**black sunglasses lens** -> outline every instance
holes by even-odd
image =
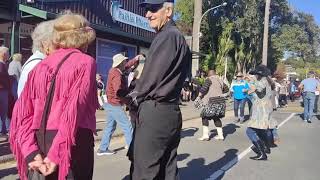
[[[151,5],[153,6],[149,6],[145,8],[146,14],[149,10],[151,13],[154,13],[158,11],[158,10],[162,8],[162,5]]]

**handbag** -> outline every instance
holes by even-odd
[[[50,112],[55,88],[56,76],[59,70],[62,65],[71,55],[72,54],[77,52],[73,51],[66,55],[59,63],[56,70],[55,71],[50,82],[50,86],[49,91],[46,98],[44,109],[42,116],[40,128],[36,133],[36,137],[39,148],[41,152],[44,156],[46,156],[55,136],[57,132],[57,131],[53,130],[55,131],[49,130],[55,135],[51,136],[47,136],[47,132],[46,128],[48,119]],[[27,173],[28,180],[45,180],[45,176],[43,175],[38,171],[28,170],[28,175]]]
[[[209,98],[209,101],[207,105],[205,105],[201,112],[200,116],[203,118],[209,118],[216,117],[221,118],[225,116],[226,106],[226,99],[224,97],[220,97],[220,96],[218,97],[213,97]]]

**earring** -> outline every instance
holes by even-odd
[[[49,55],[50,51],[50,49],[48,48],[46,48],[46,55]]]

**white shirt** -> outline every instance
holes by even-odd
[[[32,70],[39,62],[47,56],[45,55],[39,51],[36,51],[25,63],[22,68],[22,70],[20,78],[18,84],[18,98],[20,95],[21,94],[26,82],[27,82],[29,72],[32,71]]]

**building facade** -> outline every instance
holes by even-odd
[[[92,25],[90,26],[96,30],[97,38],[95,42],[89,47],[88,53],[97,59],[97,73],[101,74],[105,79],[112,64],[112,56],[118,53],[123,53],[130,58],[132,58],[140,53],[146,54],[155,33],[149,26],[146,18],[144,18],[144,10],[138,6],[141,0],[17,0],[1,0],[8,1],[6,5],[13,9],[11,15],[9,15],[6,21],[0,21],[0,43],[10,47],[16,46],[14,52],[21,52],[26,59],[32,54],[31,50],[32,42],[30,35],[36,24],[42,21],[53,19],[67,11],[75,13],[81,14],[87,18]],[[19,17],[14,18],[15,12],[14,6]],[[14,33],[13,28],[17,33]]]

